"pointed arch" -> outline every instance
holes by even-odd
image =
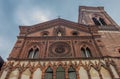
[[[83,48],[82,46],[81,51],[82,57],[92,57],[91,50],[87,47],[88,48]]]
[[[80,75],[80,79],[89,79],[87,71],[83,68],[85,67],[80,67],[79,74]]]
[[[32,48],[29,50],[28,57],[29,58],[33,58],[33,54],[34,52]]]
[[[27,69],[22,73],[21,78],[22,79],[30,79],[30,77],[31,73],[29,69]]]
[[[34,71],[33,78],[34,79],[41,79],[42,77],[42,72],[40,68],[38,68]]]
[[[99,74],[93,67],[91,67],[90,72],[91,79],[100,79]]]
[[[5,79],[7,74],[8,74],[9,70],[9,68],[6,68],[2,73],[1,77],[0,78],[1,79]]]
[[[40,57],[39,56],[39,49],[37,48],[35,49],[31,48],[28,53],[28,58],[32,59]]]
[[[99,20],[100,21],[102,25],[107,25],[104,19],[100,17]]]
[[[53,71],[50,66],[46,69],[45,74],[45,79],[53,79]]]
[[[91,51],[87,46],[86,51],[86,56],[88,57],[92,57]]]
[[[102,66],[101,67],[100,72],[101,74],[103,79],[112,79],[112,78],[109,71],[105,68]]]
[[[19,73],[19,71],[20,70],[17,69],[13,70],[10,74],[9,79],[18,79]]]
[[[65,71],[61,65],[59,66],[58,67],[56,71],[56,79],[65,79]]]
[[[77,79],[76,75],[76,71],[71,65],[69,69],[68,68],[68,73],[69,79]]]
[[[92,19],[95,25],[99,25],[97,26],[101,25],[99,21],[98,22],[97,18],[93,17]]]
[[[110,64],[110,68],[114,76],[114,78],[119,78],[118,72],[116,70],[114,66]]]
[[[39,48],[35,49],[34,53],[33,58],[38,58],[39,53],[39,49],[37,49]]]
[[[86,57],[85,50],[82,46],[81,51],[82,57]]]

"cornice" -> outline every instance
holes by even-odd
[[[94,60],[107,59],[112,59],[110,58],[115,59],[120,59],[120,57],[116,57],[108,56],[105,56],[101,57],[90,57],[88,58],[78,57],[74,58],[74,57],[69,58],[71,57],[67,58],[66,57],[62,58],[51,58],[53,57],[49,58],[43,58],[33,59],[29,59],[25,58],[27,59],[23,58],[25,59],[21,58],[23,59],[17,58],[8,58],[8,60],[12,60],[21,61],[41,61],[39,60],[44,61],[60,61],[73,60]]]
[[[30,34],[40,30],[42,30],[52,27],[59,25],[57,26],[63,25],[67,27],[68,27],[82,31],[89,32],[88,27],[85,25],[77,23],[63,19],[59,18],[57,19],[56,19],[45,22],[38,24],[30,26],[22,26],[18,27],[20,28],[20,33],[22,33],[22,32],[26,34]]]
[[[18,39],[22,38],[28,40],[71,40],[75,39],[73,40],[86,39],[92,39],[92,36],[60,36],[62,37],[57,36],[53,36],[41,37],[30,37],[18,36]],[[100,38],[102,36],[98,35],[93,35],[95,39],[96,38]]]

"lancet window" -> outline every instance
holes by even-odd
[[[95,24],[96,25],[100,26],[105,25],[107,25],[104,19],[100,17],[99,18],[93,17],[92,19]]]
[[[97,25],[101,25],[99,21],[98,22],[97,18],[93,17],[92,19],[96,26]]]
[[[35,49],[31,48],[28,54],[28,58],[33,59],[34,58],[38,58],[39,53],[39,49],[37,48]]]
[[[87,46],[87,48],[81,48],[81,51],[82,57],[92,57],[92,55],[90,50]]]

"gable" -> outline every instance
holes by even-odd
[[[48,36],[56,36],[58,31],[60,31],[63,35],[64,36],[70,36],[78,34],[76,35],[79,36],[85,36],[85,35],[89,36],[90,34],[90,33],[85,31],[79,30],[78,29],[65,26],[61,25],[56,25],[58,26],[53,26],[45,29],[36,31],[37,32],[30,33],[26,36],[31,37],[36,37],[43,36],[44,33],[48,33]]]
[[[68,32],[67,34],[69,37],[71,31],[72,32],[73,31],[77,31],[81,33],[81,34],[84,33],[88,33],[89,35],[89,30],[87,26],[73,22],[59,18],[57,19],[46,22],[31,26],[20,26],[20,34],[26,34],[28,36],[41,36],[41,33],[45,31],[49,32],[51,37],[53,34],[54,29],[58,27],[65,28],[63,29],[68,30],[66,31],[69,32],[69,34]]]

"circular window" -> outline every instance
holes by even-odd
[[[64,48],[60,46],[58,46],[57,48],[56,46],[55,52],[58,53],[64,53],[65,52],[65,48]]]
[[[68,54],[70,54],[68,53],[72,50],[71,49],[70,45],[65,42],[56,42],[51,45],[50,46],[49,50],[52,55],[59,56],[64,56]]]

